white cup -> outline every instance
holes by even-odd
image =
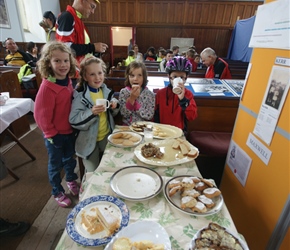
[[[182,79],[179,77],[175,78],[174,77],[173,84],[173,91],[172,89],[173,93],[174,93],[178,95],[181,94],[182,91],[180,87],[179,86],[179,82],[183,83]]]
[[[143,132],[144,134],[144,139],[146,143],[154,141],[153,140],[153,129],[149,127],[145,127]]]
[[[1,92],[1,95],[6,96],[9,98],[10,98],[10,93],[8,92]]]
[[[1,93],[0,98],[0,106],[4,106],[5,105],[7,100],[9,99],[6,95],[2,95]]]
[[[104,109],[108,109],[110,106],[110,102],[108,100],[104,99],[96,99],[96,105],[102,105],[106,108]]]

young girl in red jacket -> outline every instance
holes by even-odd
[[[66,183],[72,195],[76,196],[79,192],[79,188],[76,180],[78,177],[74,172],[76,165],[76,161],[74,157],[75,153],[75,138],[72,127],[69,122],[69,117],[71,106],[73,89],[70,77],[75,75],[75,61],[71,49],[63,43],[54,41],[46,44],[43,48],[41,53],[41,57],[37,64],[41,75],[43,79],[35,101],[34,117],[38,126],[43,132],[45,143],[48,153],[48,173],[49,181],[52,186],[52,194],[60,207],[68,207],[71,203],[70,198],[65,194],[65,190],[61,184],[62,179],[60,173],[64,169],[66,176]]]
[[[197,117],[197,107],[192,92],[185,87],[184,85],[187,79],[188,74],[191,72],[192,65],[185,57],[177,56],[172,59],[166,64],[166,72],[168,73],[170,84],[166,87],[158,91],[156,95],[155,102],[155,107],[154,122],[172,125],[177,127],[183,130],[186,135],[187,129],[187,122],[192,121]],[[181,92],[176,95],[173,91],[173,79],[180,77],[181,81],[179,82],[178,86]]]

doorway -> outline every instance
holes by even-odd
[[[132,44],[136,43],[135,42],[135,36],[136,32],[135,31],[135,27],[126,27],[112,26],[111,29],[111,45],[112,43],[111,50],[111,64],[112,66],[116,66],[118,62],[122,62],[123,60],[127,58],[128,52],[128,46],[130,42],[130,39],[132,39]]]

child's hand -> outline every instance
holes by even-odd
[[[101,105],[94,105],[91,110],[93,111],[91,112],[95,115],[99,115],[101,113],[106,111],[106,110],[105,106]]]
[[[139,97],[141,89],[139,85],[132,85],[131,92],[130,91],[130,96],[135,99],[137,99]]]
[[[184,97],[185,93],[185,85],[183,83],[179,83],[178,86],[180,87],[181,91],[181,92],[178,96],[178,97],[181,101]]]
[[[111,101],[110,103],[110,107],[113,109],[115,109],[117,106],[117,102],[115,101]]]

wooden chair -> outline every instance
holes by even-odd
[[[150,65],[151,66],[147,65],[146,66],[147,71],[158,71],[159,67],[159,65],[152,66]]]
[[[10,69],[11,70],[1,71],[0,72],[0,92],[9,92],[11,98],[22,98],[23,96],[22,92],[17,75],[14,71]]]
[[[28,98],[35,100],[35,98],[39,88],[39,86],[41,82],[41,78],[39,79],[38,73],[36,72],[35,68],[33,68],[33,72],[35,72],[36,76],[36,77],[32,79],[32,81],[33,87],[28,89],[22,84],[20,84],[18,78],[17,74],[19,73],[20,67],[21,66],[0,66],[0,72],[4,72],[9,70],[13,71],[16,75],[17,80],[20,87],[21,93],[22,91],[22,96],[20,97]],[[40,80],[40,82],[39,84],[38,82]],[[12,95],[11,97],[13,97]],[[17,96],[19,97],[21,96]],[[14,77],[13,78],[14,80]]]
[[[110,76],[113,77],[125,77],[125,70],[120,70],[112,69],[111,74]]]
[[[11,70],[15,72],[15,73],[19,73],[19,71],[21,67],[22,66],[7,66],[3,65],[5,66],[0,66],[0,71],[4,71]]]

